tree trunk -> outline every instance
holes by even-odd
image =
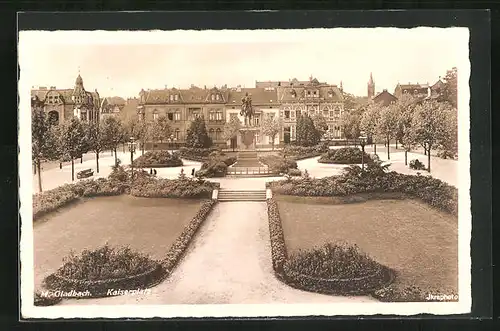
[[[71,161],[72,177],[72,181],[74,181],[74,161],[73,157],[71,157]]]
[[[145,151],[144,148],[144,143],[141,143],[142,150],[142,154],[143,156]]]
[[[377,149],[377,144],[374,144],[374,154],[377,154],[376,147]]]
[[[387,142],[387,157],[389,161],[390,159],[390,147],[389,149],[390,144],[389,143],[390,139],[388,137]]]
[[[396,138],[396,147],[394,148],[398,149],[398,140]]]
[[[59,168],[62,169],[62,162],[59,162]]]
[[[113,156],[113,149],[111,149],[111,150],[110,153],[111,151],[111,156]]]
[[[96,172],[99,173],[99,152],[96,152]]]
[[[33,170],[34,172],[32,173],[36,174],[37,174],[36,160],[33,164]]]
[[[407,165],[407,152],[405,149],[405,165]]]
[[[424,151],[424,155],[428,155],[427,154],[426,151],[427,153],[426,145],[427,144],[423,144]]]
[[[429,145],[429,148],[427,150],[428,166],[427,168],[428,168],[427,170],[430,174],[431,170],[431,156],[430,149],[431,149]]]
[[[115,162],[115,166],[117,166],[118,162],[117,160],[117,156],[116,147],[114,149]]]
[[[40,161],[39,159],[37,162],[36,160],[36,167],[37,171],[38,179],[39,192],[42,192],[42,188],[41,175],[41,170],[40,172],[41,168]]]

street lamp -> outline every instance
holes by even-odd
[[[131,164],[131,181],[133,178],[133,155],[135,151],[136,147],[136,143],[134,137],[130,137],[130,142],[128,142],[128,147],[131,154],[130,153],[131,160],[130,158]]]
[[[168,139],[168,141],[172,150],[171,152],[173,153],[174,151],[174,144],[176,143],[177,139],[172,133]]]
[[[364,149],[366,144],[367,138],[364,131],[361,131],[360,134],[359,138],[360,142],[360,145],[362,149],[362,169],[364,172],[364,159],[365,149]]]

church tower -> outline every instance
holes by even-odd
[[[367,88],[367,94],[368,98],[373,98],[375,94],[375,84],[372,75],[372,73],[370,73],[370,77]]]
[[[76,79],[75,84],[72,95],[72,99],[74,104],[74,116],[84,121],[88,121],[90,117],[90,113],[93,108],[92,102],[93,103],[92,97],[85,91],[83,83],[83,79],[79,73]]]

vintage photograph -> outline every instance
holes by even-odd
[[[471,311],[470,238],[471,231],[469,153],[469,32],[467,28],[422,28],[371,28],[282,30],[158,31],[20,31],[19,36],[19,162],[21,221],[21,313],[23,318],[336,316],[386,314],[397,315],[466,313]]]

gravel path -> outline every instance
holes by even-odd
[[[74,300],[64,300],[61,304],[67,305],[114,304],[244,304],[295,303],[378,302],[370,297],[341,297],[324,295],[297,290],[282,283],[275,278],[272,268],[266,206],[265,202],[223,202],[216,205],[195,239],[184,258],[170,277],[159,285],[153,288],[151,294],[140,296],[123,296],[98,299]]]

